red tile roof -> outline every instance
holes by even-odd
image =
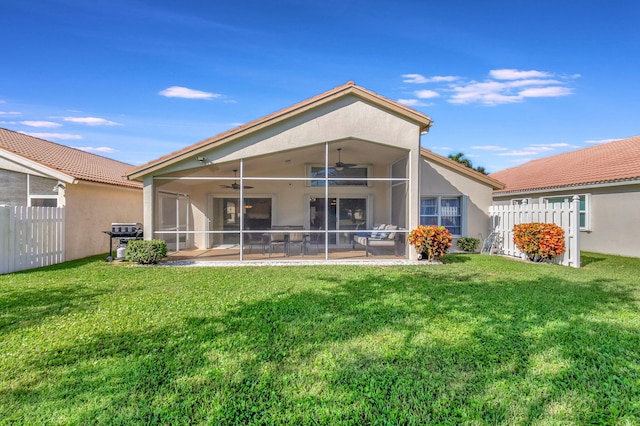
[[[12,153],[68,175],[76,179],[133,188],[142,188],[140,183],[127,180],[124,176],[127,170],[132,169],[132,165],[48,141],[2,128],[0,128],[0,151],[5,150]]]
[[[640,136],[636,136],[624,139],[536,160],[491,174],[491,177],[505,183],[505,188],[494,193],[500,193],[539,190],[573,186],[615,182],[640,179]]]
[[[430,117],[399,103],[356,85],[352,80],[345,84],[273,113],[235,128],[174,152],[161,157],[127,172],[130,179],[140,179],[142,175],[180,160],[186,155],[192,155],[209,148],[213,145],[223,144],[234,140],[234,139],[274,124],[300,113],[337,98],[350,94],[364,98],[383,106],[419,123],[422,129],[428,129],[433,123]]]

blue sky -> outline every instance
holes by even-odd
[[[83,0],[1,0],[0,31],[2,58],[0,65],[0,126],[138,165],[256,119],[350,81],[430,115],[436,123],[421,145],[443,155],[462,152],[475,164],[493,172],[545,156],[640,134],[640,2],[635,0],[437,1],[324,0],[251,1]]]

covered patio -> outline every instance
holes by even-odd
[[[199,167],[154,176],[156,224],[153,236],[166,242],[172,258],[203,257],[212,260],[258,260],[296,257],[307,259],[354,259],[372,257],[406,257],[407,189],[410,184],[408,177],[408,152],[402,149],[354,139],[346,139],[221,163],[210,163],[206,155],[196,156]],[[357,242],[364,240],[356,236],[380,237],[369,247]],[[389,229],[377,230],[380,224]]]
[[[349,82],[332,90],[139,167],[128,174],[128,178],[144,181],[144,237],[164,240],[173,258],[196,257],[241,261],[285,258],[322,259],[410,258],[414,255],[405,243],[407,232],[419,223],[420,137],[432,123],[428,117]]]

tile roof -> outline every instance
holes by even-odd
[[[133,188],[142,188],[140,183],[127,180],[125,176],[126,171],[132,168],[132,165],[48,141],[6,129],[0,127],[0,151],[5,150],[12,153],[68,175],[76,179]]]
[[[428,129],[433,123],[430,117],[395,101],[382,96],[355,84],[352,80],[342,85],[298,103],[275,112],[192,145],[186,147],[180,150],[166,155],[129,171],[128,176],[133,179],[140,179],[144,174],[177,161],[187,155],[192,155],[209,148],[213,145],[223,144],[242,136],[279,122],[309,109],[343,96],[351,94],[365,98],[396,112],[419,123],[422,129]]]
[[[598,184],[640,179],[640,136],[633,137],[531,161],[520,166],[507,169],[489,175],[506,184],[506,188],[493,192],[497,194],[512,192],[540,190],[572,186]]]

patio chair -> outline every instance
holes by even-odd
[[[253,246],[258,244],[261,248],[261,252],[263,255],[266,253],[268,242],[269,244],[269,238],[265,234],[256,232],[250,232],[245,234],[244,239],[244,246],[246,251],[248,249],[249,254],[253,252]]]
[[[278,232],[274,233],[269,233],[269,258],[277,247],[282,247],[282,251],[286,257],[287,251],[287,245],[288,243],[285,232]]]
[[[297,231],[289,233],[287,244],[287,254],[290,255],[292,246],[300,246],[300,250],[301,256],[305,255],[307,250],[306,245],[307,241],[305,233]]]
[[[325,234],[322,232],[313,232],[315,233],[311,233],[310,232],[308,241],[309,245],[315,245],[317,253],[320,253],[320,248],[321,246],[324,250],[325,240]],[[323,227],[319,227],[317,231],[322,231]]]

